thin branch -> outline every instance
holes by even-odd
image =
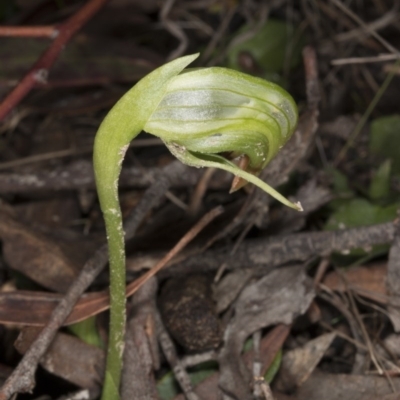
[[[172,35],[179,40],[179,45],[169,55],[167,61],[172,60],[179,57],[183,55],[186,50],[188,46],[189,41],[187,36],[179,24],[170,19],[169,18],[169,14],[176,0],[166,0],[161,8],[159,16],[160,20],[165,29]]]
[[[157,335],[162,349],[165,356],[173,371],[175,377],[184,393],[187,400],[201,400],[199,396],[194,392],[192,384],[189,376],[184,366],[178,356],[173,342],[171,339],[162,322],[161,316],[156,312],[156,323]]]
[[[400,55],[396,54],[380,54],[376,56],[366,57],[355,57],[343,58],[335,59],[331,61],[331,65],[340,66],[338,65],[359,64],[374,63],[391,61],[400,58]]]
[[[21,166],[51,160],[84,154],[91,154],[93,151],[93,145],[89,146],[84,146],[77,148],[76,147],[62,150],[45,153],[36,154],[31,156],[16,159],[11,161],[5,162],[0,163],[0,170],[10,169]],[[153,146],[158,146],[163,145],[162,141],[157,138],[151,138],[149,139],[137,139],[133,141],[130,145],[130,147],[137,148]]]
[[[51,191],[70,190],[93,189],[95,186],[92,163],[83,159],[70,162],[62,166],[37,170],[29,172],[0,173],[0,195],[4,194],[8,195],[12,194],[23,193],[30,195],[38,191],[53,190]],[[156,181],[162,172],[162,168],[156,167],[141,168],[135,166],[129,167],[122,169],[120,180],[120,187],[148,188]],[[173,187],[180,187],[195,186],[199,181],[204,171],[200,169],[186,167],[182,172],[182,176],[176,176],[172,184]],[[209,188],[219,190],[229,187],[232,177],[228,174],[222,171],[217,171],[213,177],[209,184]],[[28,164],[33,158],[28,158],[26,163],[21,159],[20,165]],[[0,171],[1,169],[4,164],[0,164]]]
[[[49,71],[52,66],[65,46],[76,32],[86,23],[106,4],[108,0],[91,0],[75,14],[65,22],[59,26],[59,33],[47,50],[45,51],[13,90],[6,97],[0,105],[0,122],[4,119],[12,109],[18,105],[22,100],[31,90],[35,86],[46,83]]]
[[[260,273],[265,274],[277,267],[288,263],[303,262],[313,257],[320,256],[324,257],[334,252],[342,252],[356,248],[366,248],[373,245],[391,243],[395,236],[396,227],[399,222],[392,222],[369,226],[342,230],[319,232],[306,232],[265,238],[249,239],[241,245],[234,257],[230,259],[228,269],[232,270],[243,267],[260,268]],[[174,262],[169,268],[161,273],[162,277],[172,276],[178,274],[186,274],[196,271],[212,271],[218,268],[227,258],[229,252],[224,248],[215,248],[199,254],[191,254],[188,258]],[[151,261],[152,257],[159,258],[159,254],[155,252],[152,256],[148,255],[146,262]]]
[[[48,38],[53,39],[58,36],[59,32],[58,28],[54,26],[0,26],[0,37],[18,37],[41,38]]]
[[[391,83],[396,73],[392,72],[388,74],[366,110],[344,146],[342,148],[334,162],[334,166],[337,167],[344,158],[349,150],[354,144],[358,136],[364,127],[373,112]],[[400,66],[400,59],[398,59],[395,64],[396,66]]]
[[[344,4],[338,0],[331,0],[337,7],[362,27],[366,33],[368,33],[372,36],[384,47],[390,52],[395,54],[399,54],[399,51],[393,46],[389,43],[387,41],[360,18]]]

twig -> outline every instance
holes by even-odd
[[[319,232],[309,232],[279,236],[270,238],[249,239],[243,243],[229,263],[227,267],[230,270],[241,268],[245,265],[250,268],[259,268],[261,274],[265,274],[279,266],[289,263],[306,261],[312,257],[319,256],[326,256],[334,252],[341,252],[357,248],[366,248],[374,245],[391,243],[395,237],[396,223],[390,222],[382,224],[343,230]],[[228,253],[225,248],[219,248],[191,256],[184,260],[179,260],[179,265],[173,265],[161,273],[163,277],[178,274],[186,274],[196,271],[212,271],[219,267],[226,259]],[[154,253],[153,257],[159,258],[158,254]],[[151,259],[149,255],[146,264]]]
[[[376,20],[368,23],[361,27],[347,32],[340,33],[335,36],[335,40],[340,41],[345,41],[360,37],[363,33],[365,35],[368,34],[372,34],[372,32],[376,32],[377,30],[382,29],[386,27],[395,21],[397,21],[399,17],[398,13],[393,10],[386,13],[383,16]]]
[[[350,303],[350,307],[354,316],[354,317],[357,322],[360,329],[362,335],[367,346],[370,358],[374,365],[381,375],[383,375],[383,369],[379,362],[377,358],[376,352],[374,348],[364,323],[361,317],[357,307],[353,296],[352,291],[347,289],[347,292]],[[348,287],[346,280],[345,283]]]
[[[222,206],[218,206],[209,212],[187,232],[171,250],[153,267],[147,272],[139,278],[127,286],[127,296],[130,296],[134,293],[146,282],[164,267],[191,241],[192,241],[195,236],[197,236],[200,231],[214,219],[223,212]]]
[[[320,283],[320,288],[325,290],[325,292],[321,292],[317,295],[338,309],[348,322],[351,331],[356,341],[362,343],[362,334],[356,321],[356,320],[351,312],[348,308],[343,302],[340,297],[329,290],[326,290],[326,287]],[[366,362],[367,351],[357,345],[357,350],[355,359],[352,370],[352,374],[359,374],[363,372],[365,368]]]
[[[387,41],[360,18],[354,13],[345,5],[340,1],[338,0],[331,0],[337,7],[362,27],[363,27],[365,31],[375,38],[378,42],[388,50],[391,52],[395,54],[399,54],[399,51],[389,43]]]
[[[395,75],[395,72],[390,72],[386,77],[384,81],[372,100],[367,109],[358,123],[348,140],[339,153],[335,161],[334,162],[334,166],[337,166],[343,159],[347,153],[348,150],[353,146],[356,139],[368,120],[377,105],[386,91]],[[400,58],[395,64],[396,66],[400,66]]]
[[[194,392],[189,376],[185,369],[184,365],[182,363],[179,359],[175,349],[174,345],[165,328],[162,322],[160,315],[157,312],[156,316],[157,334],[161,347],[166,358],[173,370],[175,378],[176,378],[184,393],[187,400],[200,400],[199,396]]]
[[[252,218],[244,228],[237,239],[236,240],[232,248],[228,257],[222,264],[218,269],[215,275],[214,280],[215,283],[219,282],[221,278],[225,271],[230,259],[233,258],[234,255],[239,247],[242,243],[249,232],[253,226],[255,222],[255,218]]]
[[[331,61],[331,65],[337,65],[358,64],[372,63],[383,62],[389,61],[396,60],[400,57],[400,55],[396,54],[379,54],[378,56],[366,57],[353,57],[347,58],[335,59]]]
[[[261,3],[257,5],[257,18],[256,20],[245,13],[243,13],[246,20],[246,24],[251,28],[242,33],[236,34],[227,47],[217,52],[218,54],[208,62],[208,65],[215,65],[220,63],[226,56],[232,48],[254,37],[265,24],[268,17],[270,6],[268,3]],[[221,32],[223,33],[227,26],[230,22],[232,17],[228,16],[224,25],[222,26],[223,20],[218,30],[217,37],[211,41],[207,46],[210,56],[215,49],[215,47],[221,39]],[[231,10],[240,12],[241,10],[240,6]],[[206,60],[206,58],[203,54],[203,59]],[[245,5],[244,10],[245,11],[247,7]]]
[[[254,354],[253,363],[253,376],[254,382],[253,391],[253,395],[256,399],[260,398],[262,393],[261,390],[260,382],[263,378],[261,373],[262,365],[260,355],[260,353],[261,329],[252,334],[253,344],[253,350]]]
[[[22,166],[45,161],[84,154],[90,154],[93,150],[93,146],[83,146],[79,148],[73,148],[62,150],[38,154],[22,158],[17,159],[12,161],[4,162],[0,163],[0,170],[10,169],[16,167]],[[158,146],[163,145],[162,141],[157,138],[152,138],[148,139],[136,139],[131,143],[130,147],[137,148],[153,146]]]
[[[0,36],[9,37],[19,37],[42,38],[47,38],[54,39],[59,34],[59,30],[54,26],[0,26]]]
[[[274,400],[274,398],[270,387],[264,379],[262,379],[260,383],[260,387],[264,396],[265,400]]]
[[[319,263],[316,273],[313,280],[314,286],[315,287],[317,287],[321,282],[326,273],[327,270],[330,264],[330,259],[327,257],[323,257]]]
[[[318,76],[318,66],[316,54],[315,50],[310,46],[306,46],[303,51],[303,61],[305,69],[307,102],[307,107],[317,113],[316,119],[318,116],[318,105],[320,101],[320,96]]]
[[[162,23],[166,30],[179,40],[179,46],[171,52],[166,60],[172,60],[179,57],[183,55],[188,45],[188,37],[179,25],[175,22],[168,18],[168,14],[169,14],[176,0],[166,0],[161,8],[160,12],[159,17]]]
[[[215,49],[218,43],[223,37],[238,7],[234,5],[230,5],[227,3],[229,8],[223,18],[218,29],[214,33],[211,39],[201,56],[202,61],[208,60],[211,55]]]
[[[45,51],[18,84],[0,104],[0,121],[2,121],[14,107],[19,104],[26,95],[30,92],[32,88],[39,84],[45,84],[49,73],[49,70],[52,66],[65,46],[75,33],[86,23],[105,5],[108,0],[90,0],[75,14],[65,22],[59,26],[59,33],[47,50]]]
[[[207,190],[209,182],[216,171],[216,168],[207,168],[201,177],[192,194],[187,212],[189,215],[194,216],[198,214],[200,210],[201,206],[202,200]]]
[[[131,300],[131,317],[129,321],[125,337],[124,366],[122,373],[121,388],[121,400],[141,399],[154,400],[159,399],[157,393],[156,384],[153,371],[159,368],[158,346],[157,342],[155,325],[156,297],[158,287],[156,278],[153,278],[144,285]]]
[[[184,356],[181,360],[181,362],[184,368],[192,367],[209,361],[216,361],[217,359],[217,352],[213,350],[211,350],[203,353],[199,353],[191,355]]]
[[[0,173],[0,194],[15,194],[20,193],[31,194],[37,191],[53,190],[51,191],[70,190],[89,189],[95,187],[92,163],[85,160],[76,160],[59,167],[48,168],[44,168],[37,171],[30,172]],[[147,167],[144,174],[144,169],[134,166],[124,168],[121,173],[120,182],[120,187],[149,188],[163,173],[163,169],[158,167]],[[181,176],[175,176],[171,184],[174,187],[182,187],[195,186],[201,178],[204,171],[200,169],[186,167],[182,167],[181,172]],[[215,189],[228,188],[232,178],[229,174],[222,171],[217,171],[209,183],[209,188]]]
[[[319,325],[323,328],[327,330],[336,334],[337,336],[342,338],[356,347],[362,349],[363,351],[367,351],[368,349],[366,345],[361,342],[356,340],[342,332],[338,329],[333,328],[332,326],[327,323],[323,321],[319,321]]]

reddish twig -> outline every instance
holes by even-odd
[[[45,84],[50,69],[65,46],[75,33],[87,22],[105,5],[108,0],[89,0],[87,4],[65,22],[59,26],[59,32],[57,36],[49,47],[40,57],[18,84],[6,97],[0,105],[0,121],[4,119],[13,108],[30,92],[32,88],[39,84]]]
[[[42,38],[48,38],[53,39],[59,35],[59,29],[54,26],[0,26],[0,36],[5,37],[19,37]]]

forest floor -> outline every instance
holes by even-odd
[[[17,399],[96,399],[101,395],[108,335],[108,271],[104,257],[105,227],[96,192],[92,164],[92,149],[97,128],[116,101],[141,78],[165,62],[187,54],[200,53],[193,67],[225,66],[278,83],[292,95],[299,108],[299,123],[291,139],[259,176],[290,199],[302,202],[303,213],[286,208],[250,184],[230,195],[232,175],[220,170],[190,168],[175,160],[159,138],[143,133],[130,144],[120,177],[120,201],[129,236],[127,243],[128,318],[121,389],[121,399],[146,399],[389,400],[400,399],[400,54],[400,10],[398,0],[263,1],[193,0],[13,0],[0,4],[0,400],[17,395]],[[138,279],[158,264],[160,271],[138,287]],[[191,242],[184,248],[175,247],[181,238]],[[202,219],[206,214],[213,220],[206,226]]]

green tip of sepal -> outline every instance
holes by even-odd
[[[291,208],[301,212],[303,209],[300,202],[291,202],[269,185],[257,177],[243,170],[223,157],[215,154],[206,154],[190,152],[185,147],[172,143],[165,143],[174,156],[185,164],[196,167],[211,167],[221,169],[229,172],[252,183],[264,191],[283,204]]]

